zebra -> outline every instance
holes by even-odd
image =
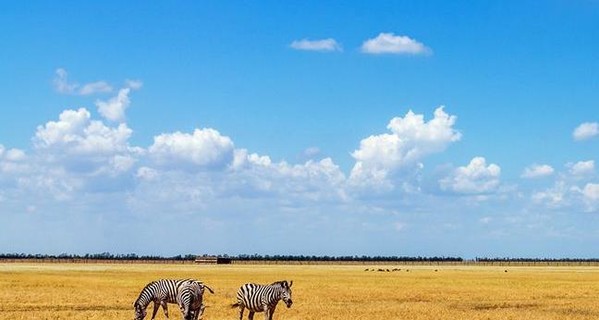
[[[239,307],[239,320],[243,319],[244,310],[246,307],[249,311],[248,319],[253,320],[254,314],[256,312],[265,312],[264,320],[272,320],[275,309],[279,301],[281,298],[289,309],[292,304],[292,293],[291,288],[293,281],[288,282],[284,280],[275,282],[269,285],[263,285],[251,283],[247,283],[241,286],[237,293],[237,303],[231,305],[232,308]]]
[[[184,320],[191,320],[192,318],[196,320],[201,319],[205,309],[205,305],[203,303],[203,299],[204,289],[206,289],[213,294],[215,293],[210,287],[203,283],[191,280],[183,283],[180,285],[177,296],[177,301],[183,314]]]
[[[203,312],[205,307],[203,303],[202,304],[204,289],[204,285],[192,280],[190,280],[180,284],[177,295],[177,302],[180,308],[183,315],[183,320],[189,320],[198,319]],[[208,287],[209,291],[211,289]]]
[[[177,295],[180,285],[189,281],[193,281],[208,289],[212,294],[214,291],[206,285],[198,281],[191,279],[179,279],[175,280],[171,279],[160,279],[149,283],[143,288],[138,297],[134,303],[135,315],[135,320],[141,320],[145,319],[147,306],[152,302],[154,302],[152,317],[151,319],[154,320],[159,307],[162,306],[166,318],[169,319],[167,303],[177,303]]]

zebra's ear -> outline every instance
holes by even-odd
[[[293,283],[293,280],[290,280],[289,287],[291,287]]]

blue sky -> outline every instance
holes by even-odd
[[[279,254],[565,257],[598,257],[599,229],[599,2],[590,0],[557,1],[372,1],[368,2],[328,1],[238,3],[221,1],[164,3],[131,2],[77,3],[0,3],[0,89],[2,93],[0,131],[0,251],[56,254],[105,252],[171,255],[192,253]]]

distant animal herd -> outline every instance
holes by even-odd
[[[383,268],[375,269],[368,269],[368,268],[363,271],[370,271],[387,272],[398,272],[403,270],[399,268],[387,269],[381,269]],[[410,272],[410,270],[409,269],[405,269],[406,272]],[[437,272],[438,270],[439,269],[435,269],[434,272]]]
[[[153,302],[152,320],[154,319],[160,306],[162,306],[165,315],[168,320],[168,304],[178,304],[184,320],[194,320],[201,319],[205,310],[205,306],[203,302],[203,295],[206,289],[214,295],[214,290],[201,281],[193,279],[160,279],[149,283],[143,288],[134,304],[135,320],[143,320],[147,314],[146,310],[149,304]],[[248,319],[253,319],[255,312],[264,312],[264,320],[272,320],[275,309],[281,299],[289,309],[292,304],[292,293],[291,288],[293,281],[282,280],[266,285],[247,283],[242,285],[237,292],[237,302],[231,305],[232,308],[239,308],[239,319],[242,320],[245,308],[249,311]]]

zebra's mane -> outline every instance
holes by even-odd
[[[289,288],[289,286],[286,280],[281,280],[283,281],[277,281],[272,283],[271,286],[276,286],[278,285],[284,288]]]

